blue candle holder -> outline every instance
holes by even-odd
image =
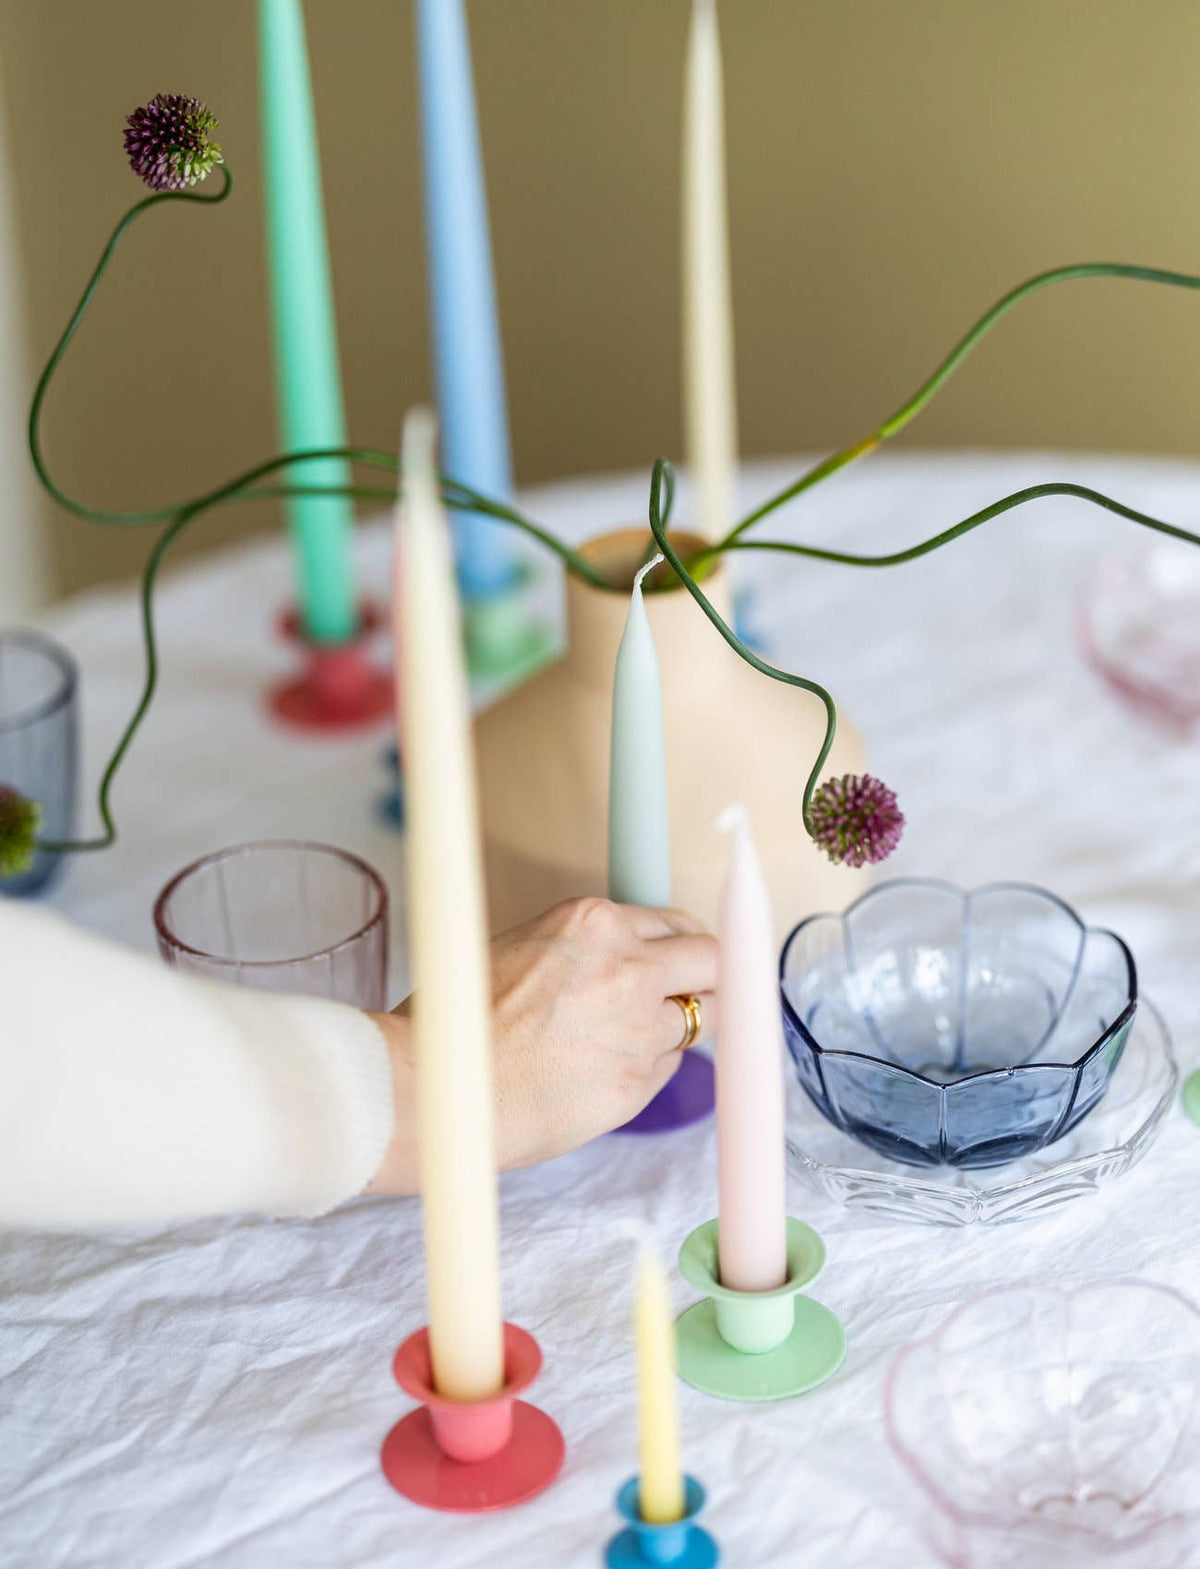
[[[604,1560],[609,1569],[637,1569],[649,1565],[669,1566],[673,1569],[712,1569],[719,1562],[719,1548],[713,1537],[695,1522],[706,1501],[705,1489],[693,1477],[685,1476],[685,1513],[680,1520],[663,1524],[646,1522],[640,1516],[638,1502],[638,1478],[632,1478],[621,1487],[616,1497],[616,1508],[627,1523],[625,1528],[609,1541]]]
[[[405,802],[402,758],[398,744],[391,744],[385,750],[381,759],[390,779],[390,788],[377,802],[378,815],[383,822],[398,832],[402,832],[405,825]]]

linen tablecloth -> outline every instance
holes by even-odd
[[[506,1315],[537,1334],[547,1363],[534,1397],[561,1422],[569,1446],[564,1475],[546,1495],[506,1515],[465,1519],[420,1512],[390,1491],[379,1474],[379,1442],[409,1404],[389,1376],[393,1347],[424,1319],[418,1203],[361,1201],[314,1223],[230,1219],[138,1234],[0,1238],[0,1559],[7,1569],[179,1569],[594,1566],[617,1523],[610,1498],[636,1465],[629,1294],[632,1256],[623,1221],[648,1223],[670,1260],[689,1229],[716,1211],[712,1125],[653,1140],[609,1139],[501,1182]],[[747,556],[738,563],[773,658],[825,682],[866,734],[873,768],[898,792],[910,825],[888,872],[931,874],[970,884],[1001,877],[1041,882],[1130,941],[1145,990],[1166,1012],[1184,1069],[1195,1065],[1197,1046],[1198,747],[1164,737],[1116,703],[1082,661],[1073,632],[1078,599],[1100,552],[1135,529],[1079,502],[1052,500],[998,520],[935,557],[884,573]],[[1134,1273],[1200,1297],[1200,1136],[1176,1109],[1146,1162],[1107,1191],[1036,1223],[943,1232],[852,1217],[794,1184],[790,1209],[823,1232],[830,1262],[814,1293],[842,1317],[850,1345],[841,1373],[816,1393],[771,1407],[738,1407],[680,1389],[686,1466],[710,1491],[706,1520],[731,1565],[809,1569],[930,1569],[880,1420],[882,1378],[894,1350],[987,1286],[1028,1279],[1075,1283]],[[170,874],[200,853],[253,836],[314,836],[358,851],[390,878],[399,918],[402,842],[374,813],[388,786],[379,733],[334,741],[282,733],[263,717],[261,691],[293,658],[272,627],[290,584],[284,541],[257,541],[168,576],[159,599],[163,688],[117,787],[118,847],[74,861],[50,902],[84,925],[151,948],[151,900]],[[1023,485],[1054,478],[1088,482],[1156,515],[1198,526],[1200,465],[1142,458],[980,454],[881,456],[838,477],[765,530],[878,550],[910,542]],[[81,596],[44,620],[81,660],[86,779],[94,780],[141,678],[133,593],[123,588]],[[646,515],[643,474],[547,487],[523,498],[531,514],[574,539]],[[383,593],[390,544],[382,523],[360,531],[362,579]],[[747,506],[799,471],[799,461],[748,467],[740,498]],[[547,564],[534,597],[546,617],[561,617],[561,584]],[[394,920],[395,985],[401,995],[403,919]],[[675,1274],[676,1303],[692,1296]]]

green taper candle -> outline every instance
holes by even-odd
[[[608,884],[609,897],[618,902],[663,907],[671,903],[671,877],[665,745],[659,663],[642,595],[642,579],[662,558],[660,554],[638,572],[633,587],[627,620],[614,671],[610,764]]]
[[[267,251],[272,312],[279,431],[287,451],[344,447],[345,425],[316,129],[301,0],[259,0],[261,110]],[[328,644],[349,641],[356,631],[357,611],[351,547],[353,510],[347,497],[294,497],[286,506],[298,557],[300,610],[304,631],[313,641]],[[331,486],[348,484],[349,466],[341,459],[322,459],[287,470],[287,482]]]

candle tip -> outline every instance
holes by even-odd
[[[642,566],[635,575],[633,587],[635,592],[640,592],[644,578],[657,566],[665,561],[664,555],[660,551]]]
[[[745,806],[740,803],[732,803],[723,810],[716,819],[715,824],[717,831],[724,833],[732,833],[740,829],[749,828],[749,814]]]
[[[432,410],[424,405],[411,408],[406,414],[403,422],[402,443],[402,462],[405,470],[411,475],[415,473],[430,475],[436,472],[437,419]]]
[[[639,1267],[661,1268],[661,1256],[655,1233],[648,1223],[636,1217],[624,1217],[613,1224],[616,1235],[636,1245]]]

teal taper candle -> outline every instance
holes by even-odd
[[[666,763],[660,674],[657,654],[642,595],[642,579],[663,557],[659,555],[636,575],[614,675],[610,764],[608,895],[615,901],[663,908],[671,903],[671,881]]]
[[[261,108],[267,251],[272,312],[279,430],[288,451],[344,447],[345,425],[316,130],[301,0],[259,0]],[[348,641],[356,632],[357,610],[351,551],[352,507],[348,498],[305,496],[288,502],[288,518],[298,554],[300,611],[305,633],[317,643]],[[346,485],[350,469],[341,459],[323,459],[289,469],[286,482],[330,486]]]

